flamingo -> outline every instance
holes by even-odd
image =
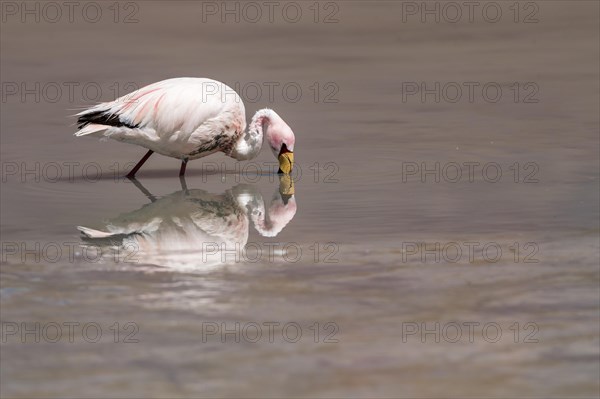
[[[279,162],[279,173],[288,174],[292,171],[294,159],[293,155],[295,140],[294,132],[275,111],[267,108],[257,111],[247,127],[243,100],[235,91],[223,83],[212,79],[187,77],[168,79],[151,84],[110,102],[101,103],[76,114],[78,118],[76,136],[89,136],[108,138],[127,143],[136,144],[149,150],[126,177],[132,178],[154,152],[181,160],[180,177],[185,175],[186,165],[189,160],[200,158],[220,151],[237,160],[247,160],[255,158],[261,150],[264,135],[271,150]]]

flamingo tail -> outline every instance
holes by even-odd
[[[107,238],[115,235],[113,233],[105,232],[88,228],[81,226],[77,226],[77,229],[85,236],[89,238]]]

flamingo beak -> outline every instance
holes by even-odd
[[[287,199],[288,199],[295,194],[294,186],[294,182],[289,174],[279,176],[280,185],[279,188],[279,192],[283,199],[285,204],[287,204]]]
[[[279,169],[278,173],[289,174],[290,174],[293,168],[294,159],[294,155],[293,152],[283,152],[285,153],[280,153],[278,157],[279,163]]]

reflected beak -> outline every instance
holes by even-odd
[[[284,153],[280,153],[278,158],[279,162],[279,169],[278,173],[289,174],[292,172],[294,160],[294,156],[293,152],[286,152]]]
[[[294,182],[289,174],[285,174],[280,176],[279,177],[280,184],[279,188],[279,192],[282,197],[284,204],[287,204],[287,200],[292,196],[293,196],[295,192],[294,187]]]

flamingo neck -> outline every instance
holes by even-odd
[[[250,204],[250,218],[257,232],[264,237],[276,237],[293,218],[297,209],[295,199],[293,195],[284,195],[280,192],[276,192],[268,209],[265,210],[265,205],[261,195],[258,200]]]
[[[240,137],[236,143],[232,151],[231,156],[238,160],[247,160],[255,158],[261,150],[263,142],[264,135],[268,134],[268,128],[271,122],[273,111],[269,109],[261,109],[254,114],[246,130]]]

